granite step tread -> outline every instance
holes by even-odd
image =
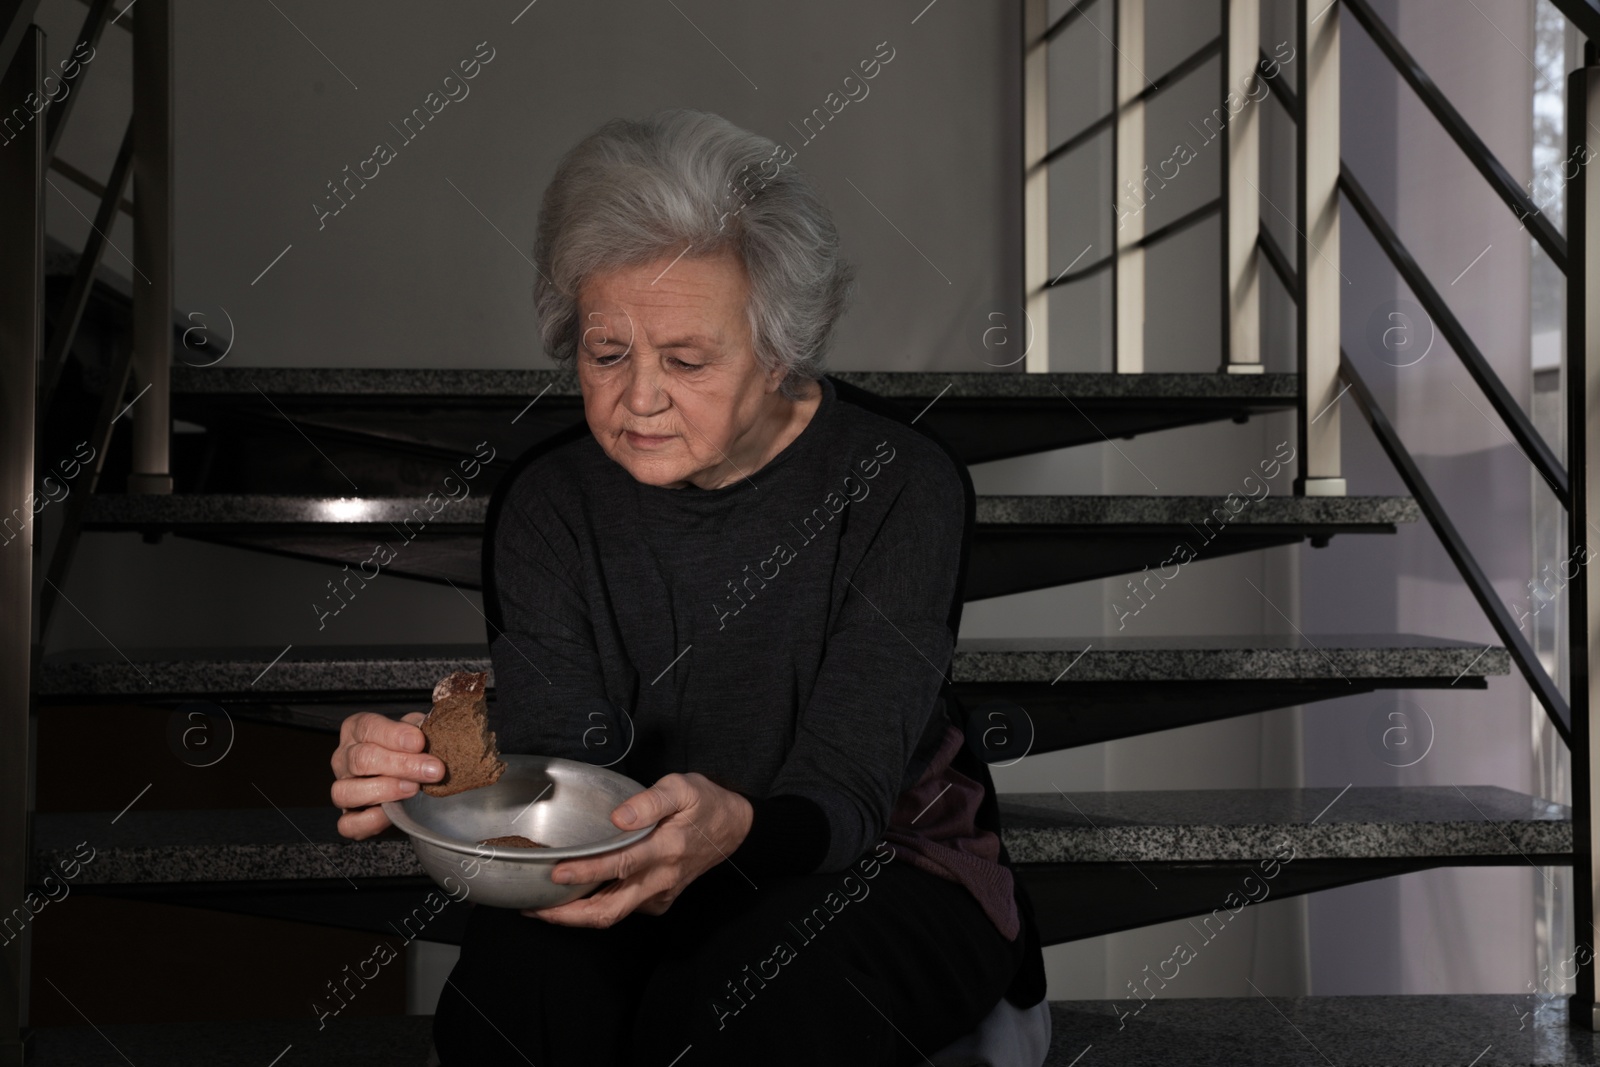
[[[1157,373],[1137,374],[1086,372],[1023,373],[1012,371],[827,371],[830,376],[877,394],[900,399],[939,398],[939,402],[978,399],[1046,400],[1066,406],[1066,399],[1099,398],[1153,399],[1186,398],[1269,400],[1291,404],[1298,398],[1296,374]],[[378,397],[503,397],[577,401],[582,398],[574,372],[566,369],[478,368],[186,367],[172,367],[172,392],[176,395],[253,395],[257,389],[272,396]]]
[[[1153,1000],[1052,1000],[1052,1041],[1043,1067],[1172,1067],[1297,1067],[1309,1063],[1336,1063],[1344,1067],[1507,1067],[1564,1067],[1600,1063],[1600,1044],[1594,1031],[1569,1028],[1565,998],[1550,993],[1291,997],[1263,994],[1226,998],[1189,998],[1158,990]],[[292,1063],[306,1067],[421,1067],[426,1062],[432,1021],[429,1015],[334,1019],[319,1033],[314,1020],[236,1020],[154,1024],[48,1027],[35,1030],[36,1067],[126,1067],[126,1063],[159,1063],[173,1067],[260,1067],[293,1044]]]
[[[1227,525],[1383,525],[1420,520],[1420,508],[1412,498],[1397,496],[1299,497],[1290,495],[1268,496],[1252,502],[1238,495],[1230,505],[1228,496],[1048,495],[980,495],[975,503],[978,526],[1101,525],[1184,526],[1214,521]],[[84,522],[85,528],[293,525],[313,524],[334,529],[416,522],[414,533],[482,526],[487,513],[488,498],[482,494],[454,500],[444,497],[323,497],[265,494],[100,494],[91,501]]]
[[[1183,998],[1180,969],[1169,991],[1152,982],[1153,993],[1120,1000],[1051,1001],[1052,1042],[1044,1067],[1166,1067],[1179,1063],[1195,1067],[1299,1067],[1306,1064],[1338,1064],[1342,1067],[1492,1067],[1596,1064],[1600,1043],[1594,1031],[1569,1028],[1566,998],[1552,993],[1353,996],[1269,996],[1265,993],[1229,998]],[[1166,961],[1152,960],[1152,973]]]
[[[1076,792],[1001,794],[1000,803],[1007,850],[1017,863],[1256,861],[1269,858],[1292,844],[1294,859],[1384,859],[1447,856],[1511,857],[1569,855],[1572,848],[1571,813],[1565,806],[1500,787],[1473,785]]]
[[[963,638],[957,642],[950,674],[955,685],[1018,684],[1060,687],[1103,682],[1229,682],[1322,679],[1343,680],[1354,686],[1362,679],[1411,680],[1422,686],[1510,673],[1510,655],[1504,648],[1418,635],[1310,635],[1294,634],[1204,637]],[[393,646],[289,644],[285,647],[147,649],[129,646],[63,650],[44,657],[34,688],[35,695],[52,701],[111,696],[157,699],[188,696],[259,701],[288,696],[346,700],[430,692],[437,679],[457,669],[493,671],[485,645],[477,644]]]
[[[1177,863],[1266,860],[1293,845],[1293,860],[1458,857],[1516,863],[1571,854],[1571,815],[1565,807],[1495,786],[1464,786],[1128,792],[1000,795],[1005,844],[1015,863]],[[331,807],[102,812],[36,814],[34,830],[36,870],[62,870],[77,858],[75,885],[366,879],[422,876],[408,839],[392,830],[376,838],[353,843],[336,834],[337,811]]]

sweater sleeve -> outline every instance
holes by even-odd
[[[602,765],[612,765],[627,748],[629,724],[607,695],[604,674],[586,604],[574,577],[582,573],[578,541],[536,479],[537,471],[529,469],[510,486],[486,541],[489,649],[495,676],[495,702],[490,705],[490,723],[502,751],[561,757]]]
[[[829,633],[820,672],[797,722],[794,742],[766,797],[756,802],[751,832],[730,859],[763,870],[802,873],[843,870],[884,833],[906,769],[933,713],[946,678],[956,639],[948,624],[958,576],[966,518],[965,488],[948,457],[941,454],[915,468],[906,456],[906,478],[885,512],[863,555],[848,574],[841,569],[834,581],[844,591]]]

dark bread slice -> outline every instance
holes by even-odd
[[[499,757],[494,733],[488,729],[485,691],[488,672],[457,671],[440,680],[433,692],[433,707],[421,724],[426,740],[426,751],[444,762],[445,774],[439,782],[422,784],[421,789],[429,795],[443,797],[492,784],[505,772],[506,764]]]
[[[483,840],[480,844],[487,846],[515,847],[526,848],[546,848],[547,846],[539,843],[520,835],[504,835]]]

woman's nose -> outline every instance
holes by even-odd
[[[631,359],[626,372],[630,377],[625,386],[626,402],[631,412],[641,416],[652,414],[664,406],[665,395],[661,387],[659,370],[642,358]]]

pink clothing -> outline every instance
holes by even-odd
[[[912,866],[965,886],[1005,938],[1014,941],[1020,929],[1011,871],[999,863],[999,839],[992,831],[976,829],[976,814],[985,794],[982,785],[950,765],[966,738],[955,725],[949,725],[944,740],[917,784],[900,794],[883,837],[902,852]]]

